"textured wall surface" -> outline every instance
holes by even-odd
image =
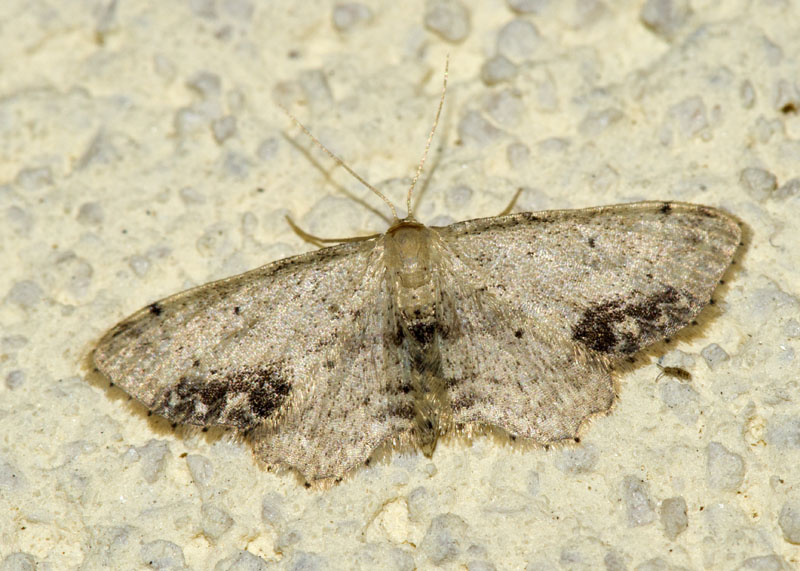
[[[48,2],[41,0],[7,0],[0,4],[0,557],[0,569],[427,569],[793,569],[800,565],[800,232],[800,6],[789,0],[679,1],[521,0],[335,3],[226,0]],[[488,437],[440,443],[433,457],[396,453],[327,490],[306,489],[291,472],[265,472],[245,444],[220,433],[183,433],[154,418],[124,394],[87,374],[85,357],[99,337],[125,315],[168,294],[311,249],[284,222],[289,213],[310,233],[338,238],[385,230],[386,206],[310,145],[279,109],[284,104],[331,148],[399,205],[422,152],[438,100],[446,53],[450,55],[450,88],[417,208],[418,219],[434,225],[499,213],[520,187],[519,209],[536,210],[667,199],[707,204],[733,213],[746,224],[746,245],[697,326],[647,351],[620,378],[620,397],[612,413],[589,424],[576,446],[529,449]],[[657,365],[683,369],[692,376],[662,374]]]

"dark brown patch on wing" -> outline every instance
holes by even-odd
[[[418,320],[408,324],[407,327],[408,334],[418,343],[423,344],[428,344],[433,340],[438,328],[436,322],[429,320]]]
[[[184,376],[175,385],[164,392],[153,408],[153,412],[180,424],[204,425],[221,424],[247,430],[269,419],[283,404],[291,392],[291,385],[282,374],[280,368],[274,363],[262,367],[225,372],[210,371],[210,375]]]
[[[633,295],[629,298],[623,297],[593,305],[586,309],[578,323],[572,328],[572,338],[590,348],[601,353],[630,355],[647,345],[661,339],[690,321],[699,306],[687,292],[680,292],[672,287],[667,287],[663,290],[645,297]]]

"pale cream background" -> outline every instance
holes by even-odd
[[[800,190],[784,183],[800,175],[800,7],[790,0],[663,2],[688,11],[670,30],[646,28],[640,17],[643,1],[530,0],[531,13],[515,14],[504,1],[439,3],[455,20],[425,24],[425,2],[365,2],[352,13],[369,16],[346,29],[334,26],[334,3],[233,0],[47,2],[40,0],[6,0],[0,4],[0,542],[0,569],[190,568],[195,569],[425,569],[437,566],[456,569],[790,569],[800,565],[800,546],[790,543],[778,520],[782,508],[800,500],[800,397],[796,351],[800,342]],[[638,367],[621,378],[621,396],[612,415],[593,422],[575,450],[521,450],[487,439],[441,444],[432,459],[397,455],[327,491],[305,490],[293,476],[262,471],[245,446],[227,439],[176,434],[116,392],[86,378],[82,360],[100,334],[137,308],[176,291],[309,249],[282,220],[290,212],[311,232],[332,237],[378,232],[386,222],[341,192],[346,190],[387,214],[384,206],[302,139],[275,103],[287,104],[325,142],[402,207],[404,189],[422,150],[438,98],[444,59],[451,56],[450,89],[417,217],[434,224],[498,213],[520,186],[523,208],[581,207],[645,199],[681,199],[725,208],[750,226],[749,246],[700,327],[644,354]],[[517,59],[516,78],[490,87],[481,78],[481,68],[499,49]],[[687,503],[688,528],[673,540],[665,534],[663,500],[678,497]],[[694,377],[688,384],[657,376],[656,360],[665,355],[687,367]],[[515,18],[534,24],[539,34],[516,44],[502,28]],[[699,352],[715,342],[731,357],[710,367]]]

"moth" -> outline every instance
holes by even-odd
[[[691,322],[709,300],[741,241],[740,225],[734,217],[712,207],[668,201],[634,203],[574,210],[517,213],[429,228],[411,214],[411,193],[422,169],[442,107],[442,99],[407,200],[409,215],[399,218],[391,202],[323,146],[330,156],[390,205],[394,221],[385,233],[349,241],[271,263],[246,273],[197,287],[151,304],[119,323],[101,338],[92,354],[96,369],[154,413],[182,425],[231,427],[249,436],[257,456],[269,466],[292,466],[310,482],[334,481],[367,461],[380,446],[417,449],[430,457],[440,437],[449,433],[472,434],[486,427],[497,427],[512,437],[542,444],[574,439],[587,418],[609,410],[616,395],[613,369],[643,348],[668,337]]]

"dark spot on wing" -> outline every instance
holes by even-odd
[[[520,218],[529,222],[538,222],[543,220],[543,218],[542,217],[530,212],[526,212],[524,213],[520,213]]]
[[[426,344],[432,341],[437,331],[436,323],[428,320],[420,320],[418,321],[414,321],[407,326],[408,333],[414,340],[421,344]]]
[[[590,348],[601,353],[633,354],[643,347],[666,336],[689,322],[700,305],[686,292],[679,292],[670,286],[663,290],[648,296],[632,296],[628,298],[623,297],[593,305],[586,309],[578,322],[572,329],[572,338]]]
[[[163,313],[163,310],[159,303],[157,302],[148,306],[149,311],[152,315],[159,316]]]
[[[595,239],[594,237],[590,237],[587,242],[590,248],[595,248],[596,244],[595,243]]]
[[[518,339],[522,338],[524,334],[525,333],[521,330],[516,330],[514,334],[514,336]]]
[[[259,420],[264,420],[270,417],[274,411],[278,409],[291,392],[291,385],[283,375],[277,366],[271,364],[260,368],[240,370],[230,374],[227,380],[232,391],[248,394],[250,412]]]
[[[291,393],[291,384],[285,377],[276,363],[255,368],[232,371],[211,371],[205,376],[197,374],[181,377],[176,384],[163,393],[153,408],[154,412],[178,423],[198,425],[220,424],[247,430],[270,418]]]
[[[474,394],[466,394],[458,397],[451,402],[452,409],[454,413],[458,413],[473,406],[474,406],[476,399]]]
[[[672,205],[666,202],[661,205],[661,206],[659,210],[660,213],[665,214],[669,214],[672,210]]]
[[[408,420],[412,420],[415,416],[416,413],[415,408],[411,402],[407,402],[405,403],[399,403],[389,406],[388,411],[389,416]]]

